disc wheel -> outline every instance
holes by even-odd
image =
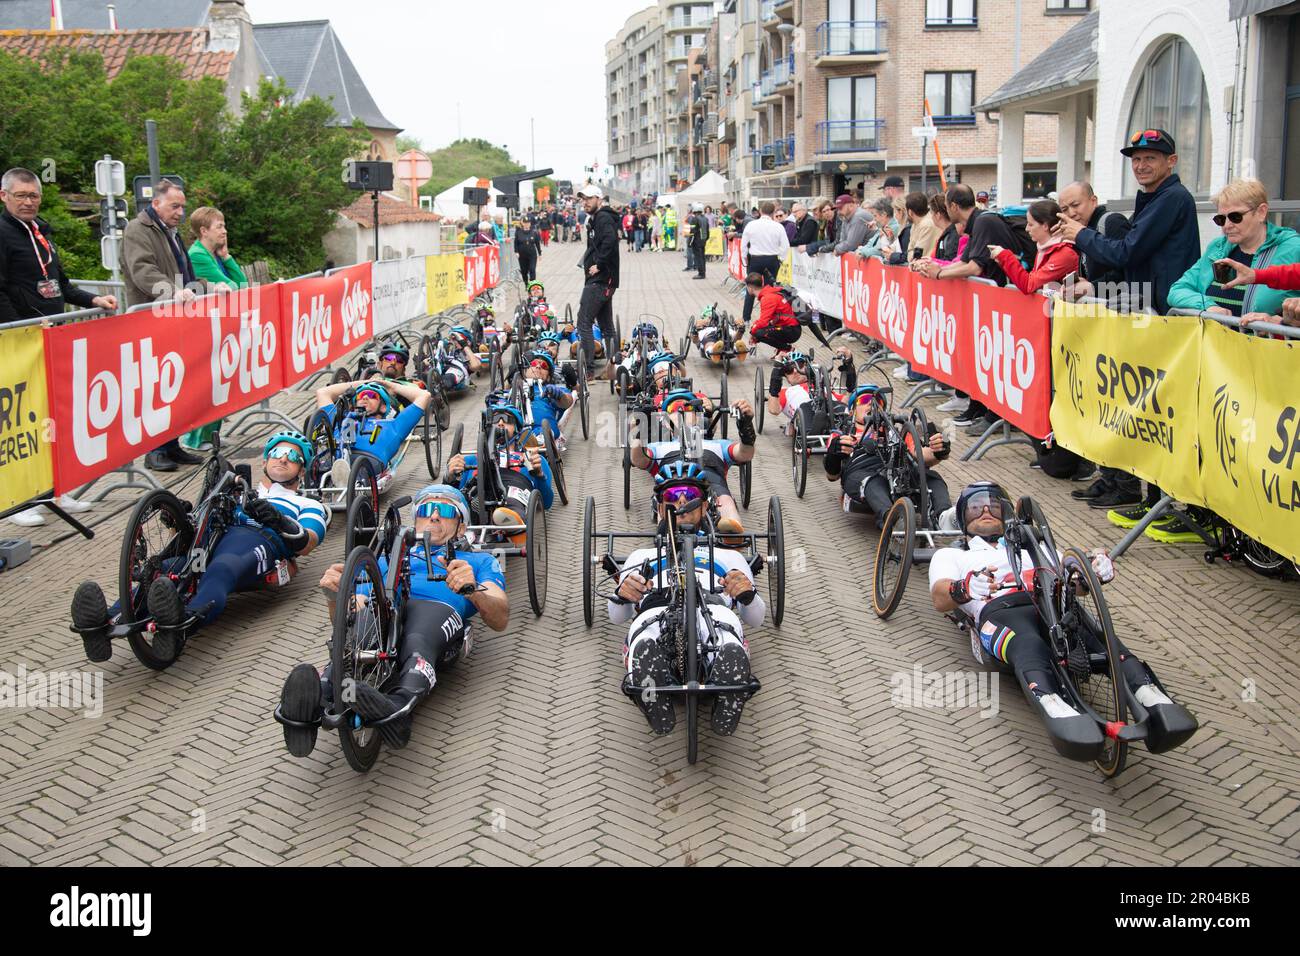
[[[341,367],[335,371],[331,378],[331,384],[341,384],[353,380],[352,375],[349,369],[345,367]]]
[[[381,574],[373,553],[367,548],[359,547],[349,554],[344,566],[337,595],[331,649],[332,688],[334,705],[348,715],[339,729],[341,747],[348,764],[358,772],[366,772],[373,767],[381,747],[381,735],[377,729],[362,726],[358,716],[350,712],[349,703],[356,700],[356,686],[364,682],[378,690],[390,676],[392,663],[380,658],[389,624],[389,615]]]
[[[903,597],[912,565],[916,536],[916,510],[910,498],[898,498],[887,514],[878,541],[873,572],[873,610],[880,619],[887,619],[894,613]]]
[[[590,628],[594,622],[595,599],[595,570],[593,565],[594,549],[595,498],[589,495],[584,501],[582,567],[583,609],[585,626]]]
[[[767,553],[766,557],[768,576],[769,604],[772,610],[774,625],[780,628],[784,615],[786,573],[786,557],[782,510],[779,497],[772,496],[769,500],[766,531],[767,541]]]
[[[530,604],[535,615],[540,617],[545,609],[548,575],[548,545],[546,519],[546,513],[542,503],[540,494],[532,493],[529,498],[525,521],[526,533],[526,569]]]
[[[1086,554],[1075,547],[1064,552],[1063,570],[1065,575],[1059,595],[1061,623],[1066,635],[1069,653],[1060,670],[1072,686],[1079,699],[1092,708],[1107,726],[1119,726],[1127,721],[1128,712],[1123,693],[1123,674],[1120,666],[1121,654],[1101,585]],[[1093,762],[1104,776],[1112,779],[1124,769],[1129,743],[1107,733],[1102,755]]]
[[[120,623],[133,624],[148,618],[147,593],[152,580],[166,573],[180,573],[188,566],[195,539],[195,530],[190,517],[177,497],[168,490],[155,490],[146,494],[133,509],[125,530],[119,564]],[[154,651],[152,632],[141,631],[128,636],[128,643],[140,662],[154,670],[164,670],[175,662],[176,656],[164,656]]]

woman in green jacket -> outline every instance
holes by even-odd
[[[1171,288],[1168,297],[1169,308],[1205,310],[1258,320],[1279,314],[1283,300],[1300,293],[1286,290],[1273,290],[1259,283],[1229,288],[1215,281],[1213,273],[1215,260],[1229,259],[1255,270],[1267,267],[1300,262],[1300,233],[1268,222],[1267,191],[1259,180],[1243,179],[1229,182],[1214,198],[1219,213],[1213,218],[1224,234],[1209,244],[1204,254]]]
[[[215,208],[204,206],[193,211],[189,218],[191,232],[195,239],[188,252],[197,278],[206,281],[210,288],[219,289],[223,286],[231,290],[247,288],[249,283],[239,264],[228,251],[226,226],[223,214]],[[193,451],[209,451],[213,446],[213,439],[219,431],[220,419],[192,431],[181,437],[181,445]]]

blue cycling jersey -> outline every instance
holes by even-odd
[[[353,447],[355,451],[373,456],[389,467],[404,441],[423,419],[425,411],[419,405],[413,404],[406,407],[395,418],[369,418],[356,422],[356,439]],[[334,414],[335,406],[331,403],[321,409],[330,415]],[[335,442],[341,441],[341,431],[336,429]]]
[[[464,621],[469,621],[478,611],[467,597],[451,591],[444,581],[428,581],[423,544],[416,544],[410,551],[411,570],[410,581],[410,596],[415,599],[440,602],[453,608]],[[492,554],[472,551],[457,551],[456,558],[469,564],[478,584],[493,583],[505,590],[505,579],[497,559]],[[446,570],[438,558],[445,558],[445,546],[436,546],[434,550],[434,574],[441,576]],[[382,577],[388,572],[387,556],[381,556],[378,562]],[[358,593],[365,594],[369,592],[369,585],[362,585],[357,588]]]
[[[547,458],[543,455],[540,459],[541,474],[539,475],[526,468],[523,454],[513,450],[510,455],[508,468],[524,477],[534,489],[541,494],[544,508],[550,510],[554,500],[553,479]],[[477,454],[465,454],[465,470],[462,474],[458,483],[458,488],[463,491],[467,488],[477,468]]]

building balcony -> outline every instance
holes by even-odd
[[[752,151],[752,159],[753,169],[756,174],[774,171],[793,164],[795,151],[795,140],[793,136],[780,138],[758,150]]]
[[[701,87],[706,93],[715,92],[718,90],[718,81],[717,74],[712,71],[705,71],[702,75],[700,83]]]
[[[815,44],[815,61],[818,66],[824,65],[877,62],[886,58],[886,21],[825,21],[816,29]]]
[[[757,91],[756,98],[761,99],[774,95],[776,85],[776,79],[774,71],[770,70],[765,70],[760,75],[760,82],[756,85]]]
[[[881,134],[885,120],[869,119],[867,120],[830,120],[817,123],[816,128],[819,154],[879,151]]]
[[[679,14],[671,17],[666,25],[666,32],[672,34],[685,31],[700,32],[707,30],[713,22],[713,16],[699,17],[683,16]]]
[[[773,71],[774,81],[774,88],[781,88],[793,84],[795,77],[795,54],[791,53],[775,63]]]

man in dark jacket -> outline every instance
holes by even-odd
[[[114,296],[97,296],[73,286],[63,270],[48,224],[38,217],[42,198],[42,186],[38,177],[28,169],[14,168],[5,172],[0,182],[0,198],[5,208],[0,214],[0,325],[25,319],[61,314],[67,303],[82,308],[99,308],[114,312],[118,304]]]
[[[514,247],[519,264],[522,280],[526,283],[536,278],[536,267],[537,261],[540,256],[540,237],[528,220],[521,220],[517,225],[514,240]]]
[[[584,285],[579,304],[578,325],[581,347],[586,354],[589,368],[594,366],[595,352],[593,323],[599,323],[605,344],[606,366],[600,378],[611,379],[618,360],[617,355],[620,343],[615,342],[616,336],[613,317],[612,297],[619,284],[619,215],[603,201],[603,192],[598,185],[588,183],[578,191],[577,196],[589,216],[587,224],[587,248],[580,265],[584,273]]]
[[[791,247],[802,248],[818,239],[819,225],[816,219],[808,214],[806,206],[802,203],[796,202],[792,207],[792,221],[795,227],[795,232],[790,241]]]
[[[697,203],[693,206],[690,220],[691,230],[690,243],[695,264],[697,268],[697,274],[693,279],[706,279],[706,270],[705,249],[710,227],[701,203]]]
[[[1079,255],[1123,272],[1123,281],[1129,285],[1129,309],[1154,308],[1158,314],[1166,314],[1169,288],[1200,258],[1200,239],[1194,198],[1174,172],[1178,160],[1174,140],[1164,130],[1143,130],[1135,133],[1122,153],[1129,158],[1140,190],[1136,196],[1130,231],[1121,239],[1109,239],[1063,214],[1056,235],[1074,242]]]

